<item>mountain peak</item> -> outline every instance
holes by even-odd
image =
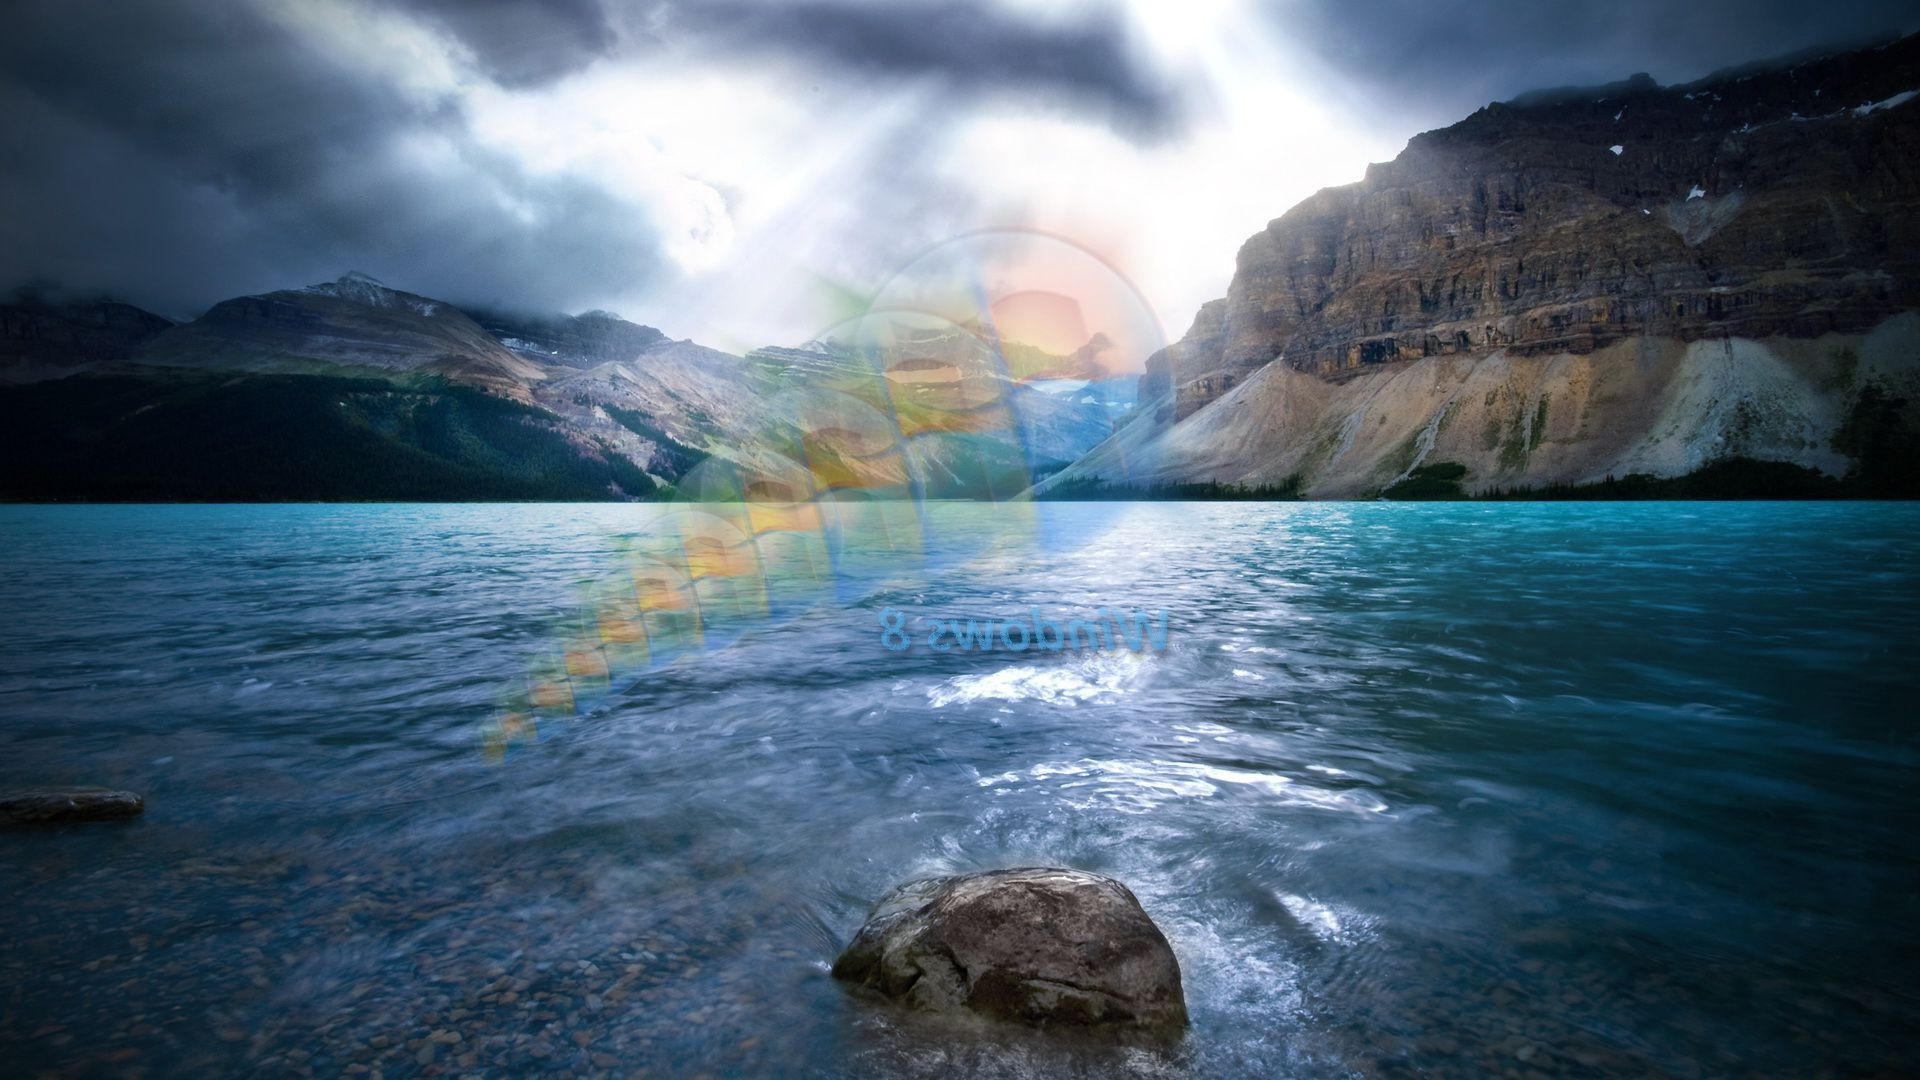
[[[334,281],[306,286],[298,291],[306,294],[324,296],[382,308],[406,307],[423,316],[431,316],[442,310],[444,304],[394,289],[372,276],[356,270],[350,270]]]
[[[311,284],[299,290],[306,293],[331,296],[346,299],[356,299],[375,304],[386,302],[395,292],[379,280],[360,271],[348,271],[333,281]]]

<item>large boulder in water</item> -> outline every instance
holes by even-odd
[[[913,1008],[938,1012],[967,1012],[1035,1026],[1177,1033],[1188,1023],[1178,963],[1166,939],[1124,884],[1098,874],[1059,868],[1021,868],[916,880],[899,886],[881,900],[832,969],[834,975]]]
[[[144,810],[144,799],[138,794],[95,787],[69,788],[0,792],[0,823],[55,823],[81,821],[127,819],[138,815]]]

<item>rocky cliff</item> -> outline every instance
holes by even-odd
[[[1360,183],[1317,192],[1243,245],[1227,297],[1203,306],[1185,338],[1147,361],[1140,419],[1055,481],[1298,483],[1311,495],[1348,496],[1374,493],[1426,462],[1466,464],[1471,487],[1575,483],[1632,471],[1682,473],[1729,454],[1776,458],[1831,472],[1850,467],[1833,439],[1864,391],[1918,400],[1920,273],[1920,36],[1865,50],[1719,74],[1686,86],[1660,87],[1644,75],[1604,87],[1543,92],[1485,108],[1455,126],[1417,136],[1394,162],[1371,166]]]

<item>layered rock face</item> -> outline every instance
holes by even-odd
[[[1607,87],[1541,93],[1489,107],[1453,127],[1417,136],[1394,162],[1372,166],[1358,184],[1320,191],[1244,244],[1227,298],[1204,305],[1184,339],[1150,359],[1140,392],[1149,424],[1185,422],[1273,365],[1329,386],[1296,393],[1342,399],[1333,387],[1430,362],[1460,373],[1489,358],[1594,358],[1625,342],[1645,342],[1662,357],[1683,356],[1695,342],[1767,342],[1769,355],[1814,355],[1791,342],[1828,341],[1830,354],[1858,353],[1867,334],[1920,302],[1920,37],[1881,47],[1662,89],[1643,76]],[[1175,454],[1156,453],[1148,464],[1169,479],[1204,479]],[[1579,429],[1631,436],[1595,402]],[[1242,475],[1271,472],[1242,454],[1230,456]],[[1509,452],[1506,473],[1538,479]],[[1322,493],[1359,494],[1350,478]],[[1256,398],[1289,380],[1274,375]],[[1504,423],[1495,444],[1513,441]],[[1801,372],[1816,383],[1834,373]]]

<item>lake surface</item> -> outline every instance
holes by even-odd
[[[1920,1006],[1920,798],[1915,785],[1920,506],[1879,504],[1157,504],[931,507],[920,561],[872,559],[811,611],[763,620],[608,684],[496,760],[482,748],[508,694],[581,623],[581,583],[605,579],[623,539],[655,528],[661,508],[640,506],[0,507],[0,786],[77,781],[145,791],[148,813],[129,824],[0,831],[0,1038],[14,1075],[705,1074],[1319,1076],[1911,1074]],[[1122,878],[1167,933],[1182,964],[1193,1027],[1178,1047],[1100,1049],[1010,1031],[951,1031],[851,995],[825,971],[874,898],[912,875],[1026,864],[1074,865]],[[1165,650],[934,651],[919,620],[1088,617],[1101,607],[1167,613]],[[911,648],[882,645],[887,611],[908,620]]]

